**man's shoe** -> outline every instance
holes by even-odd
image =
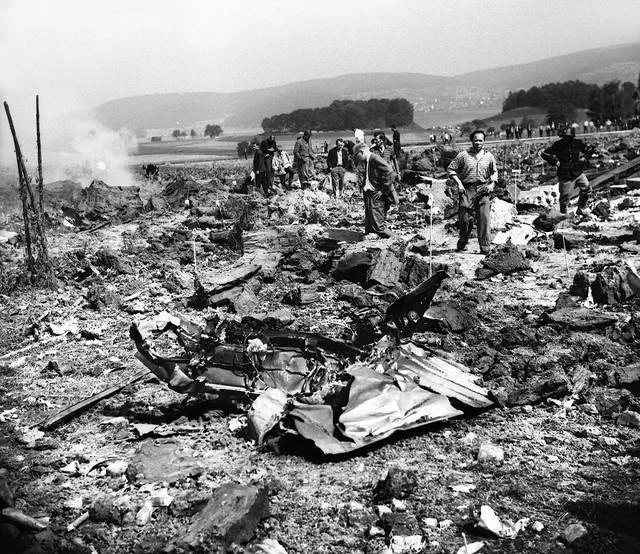
[[[457,242],[456,250],[458,251],[462,251],[466,250],[467,245],[467,241],[459,240]]]
[[[481,248],[480,251],[480,253],[484,255],[488,255],[491,254],[492,251],[491,248]]]

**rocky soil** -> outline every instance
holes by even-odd
[[[7,552],[363,552],[466,552],[555,552],[640,552],[640,378],[637,335],[640,331],[640,305],[633,267],[640,261],[640,204],[631,190],[609,199],[608,214],[564,219],[549,211],[541,222],[536,209],[514,213],[513,204],[502,208],[503,230],[533,229],[526,244],[501,246],[486,260],[473,240],[467,252],[455,252],[456,232],[445,215],[453,200],[437,189],[433,234],[428,233],[429,212],[415,187],[402,187],[402,201],[388,217],[396,238],[331,242],[330,229],[361,231],[363,209],[351,175],[345,199],[334,199],[319,185],[312,190],[282,191],[268,199],[244,185],[244,168],[224,166],[164,175],[161,184],[142,181],[140,190],[125,203],[114,203],[109,189],[96,185],[93,197],[71,200],[69,189],[51,202],[49,239],[60,287],[55,292],[31,285],[20,269],[22,251],[19,234],[0,245],[2,295],[0,305],[0,538]],[[270,311],[284,329],[308,331],[349,342],[359,337],[370,311],[380,310],[429,275],[429,236],[433,245],[432,268],[445,268],[449,275],[436,294],[430,318],[411,338],[469,367],[496,402],[492,408],[405,432],[349,456],[327,457],[298,437],[260,447],[248,438],[246,413],[253,400],[248,396],[195,397],[175,392],[151,373],[52,429],[41,432],[38,424],[67,405],[127,381],[142,369],[129,333],[130,324],[166,311],[202,323],[215,317],[239,323],[243,316]],[[274,230],[287,239],[276,269],[262,271],[243,286],[248,295],[194,308],[194,276],[229,268]],[[333,274],[340,259],[353,250],[394,253],[399,274],[396,283],[339,281]],[[20,233],[20,218],[10,215],[3,229]],[[242,247],[233,238],[234,228],[242,237]]]

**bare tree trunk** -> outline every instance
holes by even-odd
[[[43,182],[42,159],[41,137],[40,128],[39,95],[36,95],[36,123],[37,145],[38,169],[38,189],[39,211],[43,221],[44,219],[44,212],[43,203],[44,195]]]
[[[25,238],[27,254],[27,263],[29,270],[41,273],[45,278],[48,285],[55,286],[55,279],[52,266],[49,259],[47,243],[44,226],[44,219],[43,214],[35,200],[28,173],[25,166],[10,110],[7,102],[5,100],[4,105],[14,143],[20,183],[20,193],[23,206],[23,215],[25,226]],[[34,261],[33,246],[35,241],[38,252],[38,258]],[[32,231],[35,225],[35,233]]]

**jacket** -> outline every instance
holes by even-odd
[[[398,203],[398,196],[394,186],[394,182],[396,174],[388,163],[376,154],[371,153],[366,163],[365,176],[362,185],[364,187],[366,183],[367,177],[369,182],[374,188],[376,192],[380,192],[391,202]]]
[[[541,153],[541,157],[546,161],[554,165],[559,162],[557,173],[558,178],[566,180],[578,178],[582,173],[586,164],[584,156],[589,156],[593,151],[593,147],[587,147],[582,140],[573,138],[567,139],[564,138],[557,141]]]
[[[330,170],[338,165],[338,146],[336,146],[329,150],[327,158],[327,165]],[[342,147],[341,151],[342,153],[342,167],[348,169],[350,165],[349,160],[349,154],[347,148]]]
[[[310,145],[308,141],[301,137],[295,143],[293,152],[294,156],[294,161],[297,163],[299,160],[308,161],[315,158],[315,156],[311,150]]]

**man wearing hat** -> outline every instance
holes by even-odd
[[[365,209],[365,233],[375,233],[384,238],[390,237],[391,233],[386,230],[386,214],[391,203],[397,203],[397,194],[393,185],[394,173],[390,165],[383,159],[370,151],[369,147],[363,143],[354,146],[354,159],[356,164],[363,167],[362,173],[363,177],[362,187]]]
[[[447,169],[448,176],[456,183],[459,193],[459,238],[457,244],[457,251],[465,250],[474,224],[474,219],[477,219],[478,239],[481,254],[490,254],[491,243],[490,222],[490,194],[498,177],[496,161],[493,155],[484,149],[485,132],[481,130],[471,132],[470,139],[472,146],[467,150],[462,151],[452,160]]]
[[[586,145],[582,140],[575,138],[575,129],[565,125],[559,132],[561,138],[541,153],[541,157],[549,163],[558,167],[557,174],[559,182],[560,202],[560,212],[565,214],[575,188],[579,188],[578,215],[589,215],[588,203],[591,190],[589,182],[583,171],[584,160],[593,153],[594,148]]]

